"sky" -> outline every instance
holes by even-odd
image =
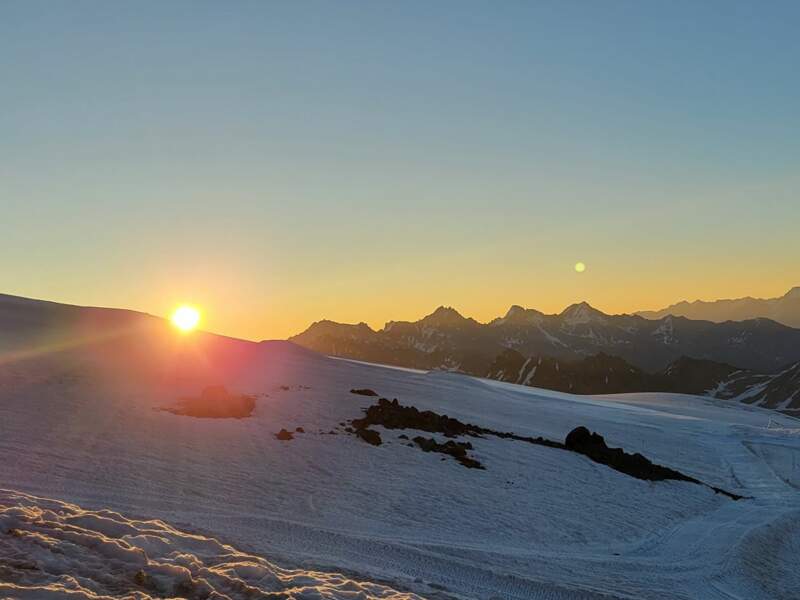
[[[512,303],[554,313],[581,299],[609,313],[658,308],[683,299],[781,295],[800,282],[800,39],[798,2],[456,2],[204,1],[62,2],[0,0],[0,292],[79,304],[124,307],[166,316],[181,301],[200,306],[206,329],[249,339],[284,338],[323,318],[381,326],[387,320],[415,320],[445,304],[483,322],[504,313]]]

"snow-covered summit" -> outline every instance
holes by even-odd
[[[560,315],[565,323],[571,326],[592,323],[606,323],[606,316],[602,312],[592,307],[588,302],[583,301],[578,303],[570,305]]]

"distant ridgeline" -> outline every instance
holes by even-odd
[[[417,322],[390,322],[377,332],[364,323],[353,325],[320,320],[290,341],[325,354],[373,362],[423,369],[444,369],[519,384],[581,394],[659,391],[707,395],[746,402],[800,414],[800,330],[763,318],[718,323],[669,315],[653,320],[637,315],[606,315],[584,302],[571,306],[556,316],[513,305],[505,316],[484,324],[462,316],[453,308],[442,307]]]
[[[766,299],[748,297],[735,299],[725,299],[713,301],[707,301],[697,300],[693,302],[682,301],[660,310],[652,311],[643,311],[636,313],[646,318],[657,319],[668,315],[683,316],[692,319],[700,319],[718,322],[722,322],[730,320],[737,321],[756,318],[767,318],[792,327],[800,327],[800,287],[794,287],[781,297]]]

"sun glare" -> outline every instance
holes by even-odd
[[[583,273],[586,269],[586,267],[585,263],[581,262],[577,262],[574,267],[575,271],[579,273]]]
[[[183,332],[187,332],[193,330],[198,324],[200,320],[200,312],[195,308],[187,305],[183,305],[179,307],[172,313],[171,320],[174,325]]]

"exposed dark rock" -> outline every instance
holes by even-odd
[[[360,438],[366,442],[372,445],[376,446],[380,446],[382,442],[380,435],[377,431],[372,430],[364,428],[356,430],[355,434]]]
[[[400,405],[396,399],[390,401],[385,398],[380,398],[376,404],[367,408],[365,412],[365,417],[353,420],[352,424],[357,430],[372,425],[381,425],[388,429],[416,429],[421,431],[442,433],[447,437],[454,437],[462,435],[480,435],[482,432],[481,428],[466,424],[445,415],[440,415],[431,411],[420,411],[414,407]]]
[[[640,479],[652,481],[659,481],[667,479],[699,483],[697,480],[672,469],[653,463],[638,453],[630,454],[625,452],[620,448],[614,448],[608,447],[602,435],[590,431],[585,427],[581,426],[574,429],[566,436],[565,444],[568,449],[586,455],[594,461],[611,467],[616,470]]]
[[[706,485],[696,479],[675,470],[653,463],[641,454],[637,453],[632,454],[624,452],[622,448],[612,448],[607,445],[602,435],[590,431],[585,427],[581,426],[574,429],[566,436],[565,447],[569,450],[585,455],[595,462],[606,465],[618,471],[639,479],[651,481],[676,480],[702,485]],[[715,492],[721,493],[737,501],[741,496],[710,486]]]
[[[275,436],[278,440],[287,441],[292,440],[293,438],[293,434],[285,429],[282,428]]]
[[[435,439],[418,436],[412,441],[425,452],[436,452],[446,454],[451,456],[464,466],[469,468],[484,469],[480,462],[468,456],[466,451],[473,449],[472,445],[468,442],[463,443],[449,440],[443,444],[438,443]]]
[[[360,395],[372,397],[377,397],[378,393],[373,390],[366,388],[360,389],[351,389],[349,393]]]
[[[408,440],[409,439],[407,435],[403,434],[400,434],[398,437],[398,439]]]
[[[305,433],[305,431],[303,427],[298,426],[295,430],[296,433]]]
[[[357,436],[364,438],[362,432],[376,433],[366,428],[377,424],[388,429],[412,429],[443,434],[448,437],[467,435],[475,437],[493,436],[562,450],[568,450],[582,454],[594,461],[636,478],[652,481],[671,480],[685,481],[701,485],[708,485],[678,471],[653,463],[639,453],[630,454],[619,448],[609,448],[600,434],[590,432],[586,427],[577,427],[568,434],[564,443],[541,437],[522,436],[511,432],[502,432],[459,421],[446,415],[440,415],[431,411],[420,411],[414,407],[400,405],[397,399],[390,401],[381,397],[376,404],[364,409],[365,417],[351,421]],[[467,456],[467,451],[472,449],[471,443],[450,440],[440,445],[435,439],[418,436],[412,440],[424,452],[440,452],[451,455],[468,468],[484,468],[478,461]],[[712,486],[708,487],[735,500],[742,497]],[[403,434],[399,438],[406,439]]]
[[[251,396],[232,394],[223,386],[211,386],[205,388],[199,397],[190,397],[182,398],[173,406],[163,408],[163,410],[178,415],[202,418],[245,418],[251,416],[255,406],[255,398]]]

